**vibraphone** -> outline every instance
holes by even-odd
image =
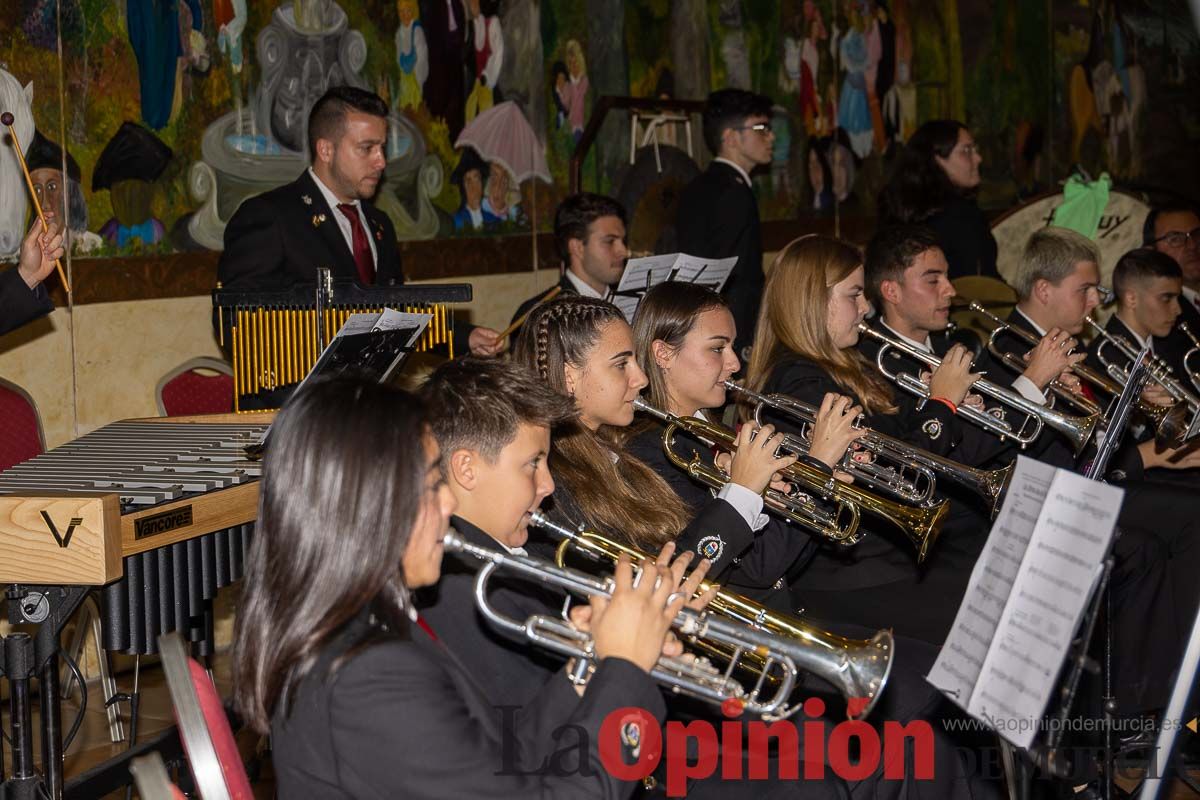
[[[240,579],[257,513],[259,462],[248,459],[244,448],[261,440],[272,414],[203,416],[115,422],[0,473],[0,585],[5,585],[10,622],[38,625],[36,639],[19,632],[3,639],[3,666],[12,695],[25,709],[11,716],[12,775],[8,783],[11,797],[25,796],[20,787],[40,782],[33,768],[28,682],[36,676],[41,693],[43,762],[49,796],[59,798],[63,788],[58,676],[59,637],[64,626],[90,590],[99,589],[103,603],[103,648],[134,654],[155,653],[159,634],[179,630],[192,641],[201,655],[213,650],[213,602],[219,589]]]
[[[241,410],[243,398],[300,383],[352,313],[378,313],[387,307],[402,312],[431,314],[432,321],[413,349],[420,353],[442,345],[453,358],[455,345],[453,320],[446,304],[472,300],[471,284],[405,285],[394,287],[364,287],[352,280],[330,278],[328,270],[319,270],[320,277],[315,285],[300,285],[280,291],[213,290],[213,306],[222,347],[230,351],[234,376],[235,410]]]

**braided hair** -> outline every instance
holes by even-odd
[[[574,520],[634,547],[653,553],[680,534],[691,519],[689,509],[659,474],[623,449],[616,430],[605,425],[592,432],[576,418],[553,431],[551,461],[557,485],[584,519]],[[566,365],[582,368],[606,326],[613,324],[628,325],[618,308],[605,301],[577,296],[562,296],[536,307],[531,313],[514,348],[514,360],[533,370],[555,390],[569,395],[566,383]]]

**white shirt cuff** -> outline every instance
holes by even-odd
[[[762,513],[763,503],[762,497],[744,486],[731,482],[727,482],[718,493],[717,497],[729,503],[743,518],[751,529],[756,532],[766,526],[769,521],[767,515]]]
[[[1028,377],[1021,375],[1014,380],[1012,387],[1025,398],[1040,405],[1045,405],[1047,401],[1045,396]]]

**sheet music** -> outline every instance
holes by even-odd
[[[692,282],[707,286],[715,291],[720,292],[736,265],[738,258],[734,256],[722,259],[705,259],[685,254],[680,254],[676,267],[676,273],[673,279],[682,282]]]
[[[1024,562],[1015,580],[992,645],[985,660],[969,711],[993,725],[1009,742],[1027,748],[1032,743],[1077,626],[1099,578],[1124,494],[1124,490],[1060,469],[1055,474],[1029,544]]]
[[[648,256],[629,260],[612,300],[631,324],[640,299],[650,288],[666,281],[695,282],[720,292],[737,262],[737,256],[721,259],[705,259],[681,253]]]
[[[633,292],[643,292],[653,286],[668,280],[681,254],[668,254],[647,256],[628,260],[621,280],[616,290],[618,293]]]
[[[1055,472],[1054,466],[1023,456],[1018,456],[1012,479],[989,538],[976,563],[953,625],[927,679],[958,705],[967,710],[986,658],[1032,536]]]
[[[680,254],[653,255],[629,260],[612,301],[622,312],[627,321],[632,324],[634,314],[642,296],[649,288],[669,280],[676,267]]]
[[[403,362],[404,358],[432,320],[432,314],[400,312],[386,307],[382,313],[352,313],[321,354],[313,367],[296,388],[297,392],[315,375],[334,375],[350,370],[375,376],[381,384],[387,382]],[[271,431],[270,426],[263,434],[260,444],[265,443]]]

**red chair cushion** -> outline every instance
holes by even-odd
[[[206,375],[195,369],[178,374],[162,387],[161,394],[162,404],[168,416],[180,416],[203,414],[230,413],[233,409],[233,377],[226,374]]]
[[[0,470],[6,469],[40,454],[43,450],[40,439],[38,418],[35,409],[23,395],[5,386],[0,385]]]
[[[220,695],[203,667],[193,659],[189,658],[188,663],[192,681],[208,731],[221,766],[225,782],[232,800],[253,800],[253,793]]]

